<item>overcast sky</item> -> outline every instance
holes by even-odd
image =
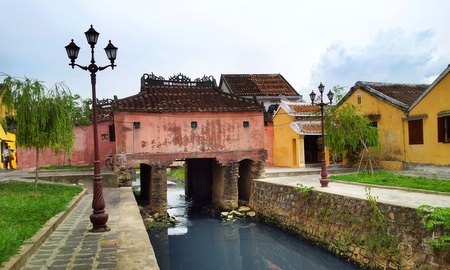
[[[83,34],[92,25],[100,34],[95,53],[96,63],[101,66],[110,64],[103,50],[109,40],[119,48],[115,70],[107,69],[97,73],[97,98],[127,97],[138,93],[140,89],[140,78],[146,72],[167,78],[180,72],[193,79],[212,74],[219,84],[220,74],[251,74],[280,73],[307,101],[309,92],[322,82],[327,90],[335,85],[344,86],[346,90],[360,80],[369,81],[411,83],[431,83],[450,63],[450,0],[379,0],[375,1],[355,0],[328,1],[274,0],[192,0],[188,1],[174,0],[145,1],[91,0],[64,1],[58,0],[0,0],[0,71],[14,77],[39,79],[49,88],[57,82],[65,82],[72,92],[87,98],[92,97],[89,72],[76,68],[72,70],[64,48],[72,38],[81,49],[76,63],[88,66],[90,59],[90,49]]]

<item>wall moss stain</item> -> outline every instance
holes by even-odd
[[[300,195],[291,187],[286,186],[282,189],[279,185],[253,180],[252,195],[250,199],[249,206],[260,214],[262,219],[340,256],[366,268],[405,269],[450,269],[450,254],[434,250],[427,243],[432,236],[432,232],[428,232],[415,209],[385,204],[374,201],[347,197],[315,191],[310,191],[306,197]],[[270,201],[264,198],[273,198]],[[282,203],[279,198],[283,198]]]

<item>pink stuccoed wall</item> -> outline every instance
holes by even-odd
[[[93,126],[86,127],[75,127],[74,132],[75,137],[74,148],[71,157],[71,165],[93,165],[94,157]],[[115,142],[109,142],[109,126],[113,122],[102,122],[98,124],[99,148],[99,157],[101,166],[104,166],[104,162],[110,150],[115,155]],[[61,166],[70,164],[68,157],[65,153],[61,153],[58,157],[51,149],[40,150],[39,159],[39,167],[54,166]],[[17,169],[21,169],[36,168],[36,150],[19,147],[17,150],[17,160],[18,164]],[[103,140],[107,137],[108,135],[108,140]]]
[[[274,138],[274,126],[272,121],[265,126],[264,127],[264,142],[265,148],[267,151],[267,159],[265,162],[265,166],[274,166],[273,144]]]
[[[170,153],[203,152],[242,151],[260,149],[264,149],[264,125],[262,112],[205,112],[171,113],[152,114],[144,113],[115,113],[116,137],[121,139],[117,141],[117,153]],[[134,129],[133,127],[133,122],[140,122],[140,129]],[[198,126],[194,130],[191,126],[191,121],[196,121]],[[243,121],[248,121],[250,124],[248,128],[243,128]]]

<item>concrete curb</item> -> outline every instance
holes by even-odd
[[[59,213],[46,222],[46,224],[30,239],[24,242],[17,253],[8,261],[5,264],[1,269],[4,270],[13,270],[20,269],[25,266],[30,257],[34,254],[45,241],[51,234],[63,221],[67,216],[87,193],[87,189],[83,189],[83,191],[75,197],[69,202],[67,210]]]
[[[133,193],[130,187],[120,187],[120,198],[118,232],[118,241],[119,243],[117,253],[117,270],[124,270],[159,269],[155,254],[146,229]]]

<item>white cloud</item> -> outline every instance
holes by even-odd
[[[437,77],[447,66],[450,60],[448,57],[436,54],[437,46],[433,43],[435,36],[435,32],[431,30],[425,30],[408,32],[400,28],[396,28],[378,32],[368,43],[356,47],[342,42],[335,42],[328,47],[326,52],[320,59],[319,63],[312,68],[311,84],[321,80],[327,83],[327,88],[336,85],[344,86],[347,90],[357,81],[372,81],[397,83],[429,83]]]
[[[88,72],[77,69],[71,70],[64,48],[72,38],[81,49],[78,62],[83,65],[89,64],[90,50],[83,34],[92,23],[100,35],[95,57],[98,65],[107,65],[108,61],[103,51],[109,39],[118,47],[117,68],[112,71],[108,69],[97,74],[98,98],[117,96],[124,97],[135,94],[139,91],[141,74],[152,72],[166,78],[180,72],[194,79],[205,75],[212,75],[218,80],[222,73],[281,73],[298,92],[306,95],[322,81],[328,88],[336,84],[352,86],[359,79],[415,82],[422,80],[431,80],[445,68],[449,61],[450,37],[448,33],[448,13],[450,1],[390,0],[369,1],[347,0],[340,1],[328,0],[319,1],[219,0],[215,1],[199,0],[186,1],[178,0],[156,1],[132,0],[128,1],[86,0],[75,1],[69,5],[65,1],[51,0],[38,2],[31,0],[1,1],[3,14],[0,18],[0,32],[2,36],[2,46],[0,52],[0,71],[15,76],[25,76],[45,81],[49,86],[59,81],[65,81],[72,91],[90,98],[91,90]],[[414,77],[400,77],[407,73]]]

